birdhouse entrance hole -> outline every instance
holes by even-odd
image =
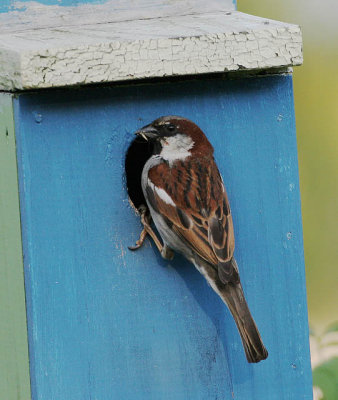
[[[142,204],[146,205],[146,202],[143,193],[141,185],[141,177],[143,168],[146,162],[152,154],[152,146],[150,143],[139,137],[136,137],[132,142],[127,151],[125,161],[125,167],[127,190],[128,195],[131,203],[133,207],[137,210]]]

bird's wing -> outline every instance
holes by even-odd
[[[234,237],[232,217],[226,192],[220,175],[214,160],[210,159],[194,159],[189,162],[179,162],[170,168],[167,164],[159,164],[151,169],[148,176],[147,197],[155,211],[161,214],[169,227],[199,256],[214,266],[218,268],[219,277],[225,283],[229,281],[235,267],[231,262],[234,250]]]

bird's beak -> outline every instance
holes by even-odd
[[[158,131],[152,125],[148,125],[144,127],[135,132],[135,136],[136,135],[140,136],[147,141],[150,139],[154,139],[158,137]]]

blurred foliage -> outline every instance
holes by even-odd
[[[320,365],[313,370],[313,386],[320,388],[323,395],[322,400],[338,400],[338,357],[335,357],[324,363]]]
[[[268,18],[299,24],[302,28],[304,48],[304,65],[294,69],[294,87],[301,190],[307,286],[309,313],[309,318],[316,332],[338,318],[338,292],[337,288],[338,276],[337,262],[338,258],[338,237],[337,233],[338,211],[338,78],[337,70],[338,62],[338,2],[334,0],[324,0],[320,2],[313,0],[280,0],[276,1],[266,0],[238,0],[238,10],[244,12]]]

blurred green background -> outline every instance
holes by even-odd
[[[238,11],[301,25],[303,35],[304,65],[294,69],[294,90],[296,117],[303,224],[309,320],[311,331],[310,341],[314,391],[314,400],[338,400],[338,394],[338,233],[338,108],[338,0],[238,0]]]
[[[319,335],[331,323],[338,320],[338,237],[337,233],[338,213],[338,72],[338,0],[280,0],[276,1],[266,0],[238,0],[238,11],[301,25],[303,36],[304,62],[303,66],[294,68],[294,88],[302,206],[308,303],[310,326]]]

